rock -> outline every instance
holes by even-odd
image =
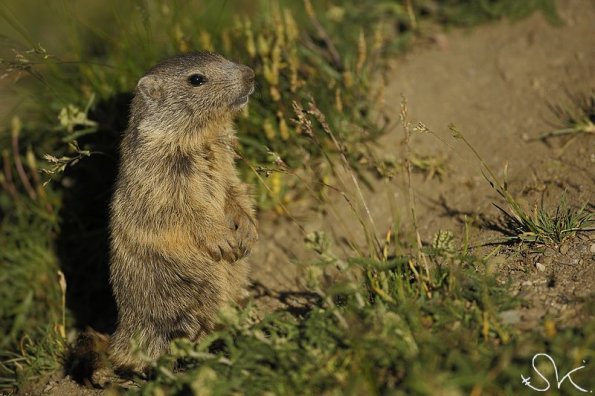
[[[595,243],[592,243],[590,247],[590,253],[595,254]]]
[[[569,248],[569,244],[565,243],[560,246],[559,250],[561,254],[566,255],[568,253],[570,246]]]
[[[545,249],[543,253],[543,256],[547,257],[551,257],[555,255],[555,251],[549,247]]]
[[[538,262],[537,263],[536,261],[535,266],[539,271],[544,272],[546,269],[545,265],[542,264]]]
[[[521,314],[519,310],[508,310],[506,311],[500,312],[498,316],[503,324],[512,325],[520,323],[521,319]]]

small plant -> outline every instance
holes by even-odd
[[[566,238],[580,231],[588,231],[595,218],[595,213],[587,211],[587,203],[580,209],[568,207],[564,201],[558,206],[553,214],[547,211],[543,206],[537,207],[531,212],[526,210],[516,198],[508,191],[507,174],[507,168],[504,169],[504,177],[501,183],[497,177],[474,148],[453,124],[449,126],[454,138],[462,140],[471,151],[482,166],[482,174],[494,190],[503,198],[507,205],[508,211],[495,204],[507,219],[510,230],[513,234],[508,240],[551,244],[560,243]]]
[[[447,172],[448,166],[447,167],[448,158],[444,156],[420,155],[421,154],[412,153],[411,163],[415,169],[425,174],[426,180],[430,180],[436,177],[441,181]]]
[[[512,215],[500,207],[496,205],[501,212],[510,220],[516,234],[509,239],[513,241],[533,242],[545,244],[560,244],[567,238],[573,236],[580,231],[593,231],[595,228],[590,227],[595,223],[595,213],[588,211],[586,203],[583,207],[577,209],[569,206],[564,199],[556,208],[554,212],[549,212],[542,205],[536,206],[530,215],[518,216]]]
[[[552,110],[561,124],[561,128],[545,132],[530,140],[547,140],[551,138],[563,136],[573,136],[586,134],[595,135],[595,91],[588,95],[575,95],[570,97],[570,105],[566,106],[552,106]]]

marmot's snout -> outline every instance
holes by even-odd
[[[250,84],[252,85],[254,82],[255,74],[253,70],[249,67],[244,65],[241,65],[242,75],[245,83]]]
[[[249,97],[254,91],[254,84],[255,74],[253,70],[249,67],[244,65],[239,65],[240,69],[241,76],[241,80],[243,85],[243,89],[237,98],[233,101],[232,106],[233,106],[239,109],[248,103]]]

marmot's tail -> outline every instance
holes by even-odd
[[[108,359],[109,337],[88,327],[84,332],[80,333],[74,345],[68,349],[65,361],[65,371],[77,382],[84,385],[91,386],[95,386],[94,373],[100,369],[105,369],[111,366]]]

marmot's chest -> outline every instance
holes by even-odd
[[[223,146],[208,147],[192,155],[189,165],[185,183],[187,198],[192,201],[198,201],[202,205],[209,202],[217,206],[224,204],[228,188],[231,182],[235,177],[234,154],[230,148]]]
[[[219,144],[217,145],[209,145],[196,150],[185,153],[181,152],[176,152],[167,156],[164,166],[175,181],[184,184],[188,181],[201,182],[211,180],[217,181],[224,180],[234,172],[234,153],[230,146]]]

